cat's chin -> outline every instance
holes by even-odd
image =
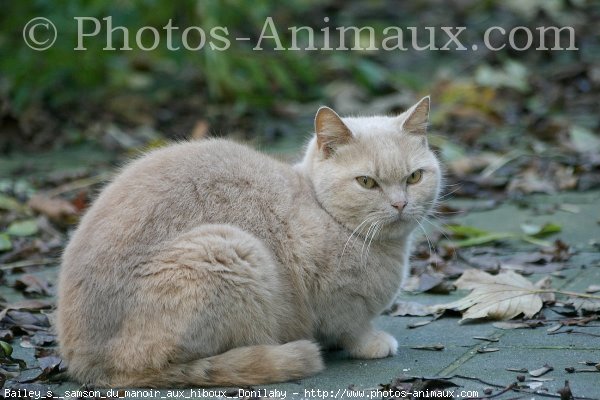
[[[410,235],[418,225],[416,217],[405,215],[397,215],[387,223],[384,228],[381,229],[380,237],[382,238],[394,240],[404,238]]]
[[[392,226],[395,225],[401,225],[406,226],[407,224],[412,225],[417,225],[416,221],[420,218],[417,216],[412,215],[404,213],[403,213],[401,214],[397,214],[390,218],[390,222],[387,224]]]

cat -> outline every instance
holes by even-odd
[[[440,166],[426,139],[429,103],[428,96],[398,116],[340,118],[331,108],[321,107],[315,116],[315,133],[298,165],[287,165],[240,144],[220,139],[180,143],[153,151],[129,164],[101,193],[78,225],[64,252],[58,286],[57,327],[61,356],[68,362],[69,375],[81,382],[107,387],[242,386],[279,382],[311,376],[324,368],[320,349],[343,348],[354,358],[373,359],[395,355],[398,345],[394,337],[373,327],[372,320],[391,304],[406,273],[412,233],[436,202],[441,186]]]

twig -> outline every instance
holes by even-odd
[[[568,296],[591,299],[600,300],[600,296],[591,294],[566,291],[558,290],[553,290],[551,291],[557,294],[560,294]]]
[[[589,369],[584,369],[574,370],[571,372],[569,372],[570,374],[575,373],[600,373],[600,370],[596,369],[591,369],[591,368]]]
[[[494,394],[485,396],[483,397],[475,397],[465,398],[465,400],[480,400],[492,398],[499,396],[514,389],[518,386],[516,382],[506,386],[506,387],[500,391]]]
[[[528,294],[538,294],[547,293],[560,294],[562,295],[589,299],[600,300],[600,296],[591,294],[574,292],[558,290],[556,289],[535,289],[537,290],[532,290],[527,293]]]
[[[529,390],[524,388],[517,387],[513,385],[512,390],[518,392],[536,395],[541,397],[560,398],[560,395]],[[489,386],[506,389],[506,387],[502,385],[499,385],[485,381],[479,378],[461,375],[452,375],[446,379],[451,379],[456,378],[468,380],[476,381]],[[585,400],[600,400],[600,399],[596,398],[590,398],[586,397]],[[483,399],[488,398],[489,397],[483,397]],[[515,383],[512,384],[515,385]]]
[[[42,265],[46,265],[60,262],[60,258],[44,258],[39,260],[27,260],[14,262],[10,263],[6,263],[0,266],[0,270],[10,270],[16,268],[21,268],[31,266]]]
[[[59,186],[53,189],[44,193],[49,197],[53,197],[65,193],[84,188],[97,184],[101,183],[110,179],[113,174],[107,173],[101,173],[101,174],[94,176],[73,181]]]
[[[452,375],[449,379],[457,378],[462,379],[476,381],[486,385],[498,388],[505,388],[505,386],[504,385],[500,385],[493,383],[488,382],[483,380],[479,378],[461,375]]]
[[[596,337],[600,337],[600,334],[596,334],[592,333],[577,331],[570,329],[563,331],[549,332],[548,335],[567,334],[578,334],[591,336]]]

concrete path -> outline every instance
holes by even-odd
[[[582,364],[587,361],[600,364],[600,321],[593,321],[585,326],[574,326],[571,334],[566,326],[554,332],[548,332],[549,325],[532,329],[503,330],[496,328],[489,322],[458,325],[458,317],[443,317],[422,327],[407,329],[408,325],[425,320],[429,317],[394,317],[382,316],[377,321],[378,326],[393,334],[401,345],[397,356],[375,361],[350,360],[344,352],[327,353],[327,369],[319,375],[297,382],[259,387],[242,393],[251,399],[268,395],[279,398],[308,399],[381,398],[385,393],[375,391],[401,377],[445,377],[458,386],[448,387],[446,394],[452,393],[455,398],[492,396],[497,399],[527,399],[560,398],[557,392],[569,381],[572,394],[579,399],[600,399],[600,371],[594,371],[595,367]],[[556,235],[578,251],[569,262],[570,268],[561,272],[563,278],[553,278],[553,287],[582,293],[590,284],[600,284],[600,192],[570,193],[553,196],[533,196],[526,198],[527,208],[510,202],[495,209],[470,213],[457,219],[458,222],[496,231],[518,231],[520,222],[540,223],[553,222],[563,225],[562,233]],[[201,398],[216,397],[214,392],[187,389],[182,391],[141,392],[128,398]],[[429,304],[445,303],[462,296],[465,292],[456,292],[451,295],[403,294],[400,299]],[[57,385],[40,385],[62,395],[68,390],[83,389],[72,381]],[[19,339],[13,342],[16,356],[32,361],[33,349],[19,346]],[[503,250],[509,253],[530,251],[532,246],[518,242]],[[526,372],[537,370],[545,365],[552,366],[552,370],[536,379]],[[3,286],[0,294],[10,300],[19,298],[15,292]],[[42,269],[38,273],[54,279],[57,271],[56,267]],[[413,347],[442,344],[444,350],[434,351]],[[544,313],[546,319],[565,319],[547,308]],[[521,387],[521,391],[501,391],[515,382]],[[460,206],[472,206],[474,202],[454,202]],[[546,275],[534,274],[528,278],[534,281]],[[228,395],[238,395],[237,391],[229,389]],[[16,279],[19,275],[10,275],[8,281]],[[474,337],[487,338],[494,341],[481,340]],[[565,205],[565,212],[556,208]],[[497,351],[485,352],[493,347]]]

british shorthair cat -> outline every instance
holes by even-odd
[[[343,348],[354,358],[371,359],[392,356],[397,352],[397,339],[373,327],[372,322],[393,300],[406,273],[412,232],[434,205],[441,187],[440,166],[426,139],[429,104],[428,96],[399,116],[340,118],[332,109],[321,107],[315,117],[315,133],[301,162],[291,167],[237,143],[219,139],[182,143],[156,150],[131,163],[104,189],[81,221],[64,252],[60,274],[57,325],[61,354],[68,363],[70,375],[79,381],[107,387],[239,386],[279,382],[308,376],[324,369],[320,349]]]

